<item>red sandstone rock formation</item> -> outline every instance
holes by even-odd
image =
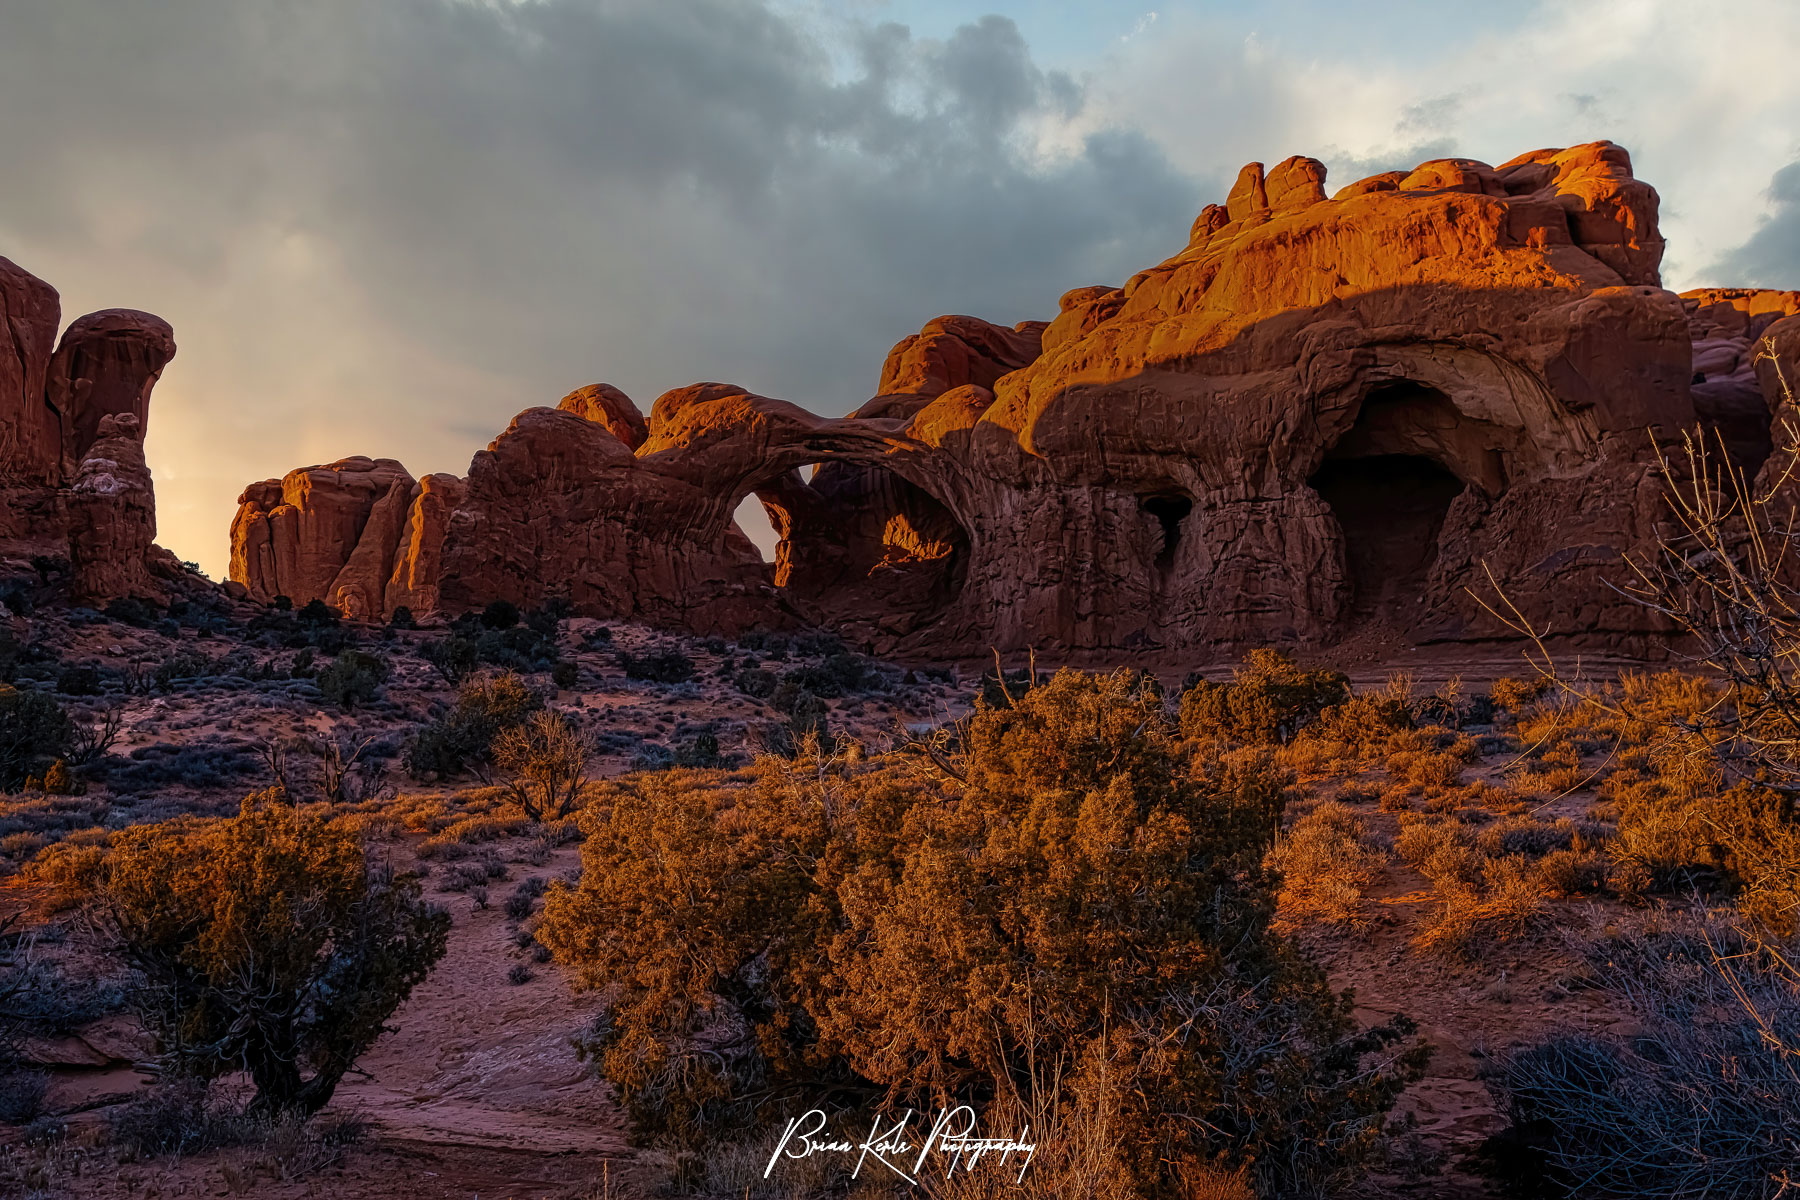
[[[17,573],[49,563],[68,562],[72,595],[93,602],[130,595],[158,598],[164,591],[153,576],[171,569],[170,556],[155,547],[154,494],[142,447],[151,391],[176,349],[170,327],[158,317],[130,310],[106,310],[76,319],[55,343],[60,307],[56,290],[0,257],[0,320],[8,336],[0,338],[0,567]]]
[[[373,620],[391,611],[386,595],[415,486],[414,478],[395,460],[354,457],[325,465],[293,471],[280,480],[267,480],[245,489],[232,529],[231,578],[246,585],[252,598],[267,601],[284,594],[300,603],[319,597],[354,619]]]
[[[1270,641],[1329,641],[1376,622],[1418,640],[1501,633],[1466,594],[1493,570],[1529,615],[1560,630],[1628,640],[1654,628],[1605,584],[1623,552],[1646,546],[1660,511],[1649,439],[1679,433],[1702,414],[1723,427],[1739,399],[1698,391],[1696,352],[1738,388],[1745,363],[1721,350],[1731,318],[1713,301],[1661,290],[1655,191],[1633,177],[1625,150],[1606,142],[1527,154],[1497,167],[1456,158],[1358,181],[1328,197],[1323,165],[1302,157],[1245,168],[1223,204],[1206,207],[1177,255],[1124,281],[1066,292],[1052,321],[1005,328],[967,317],[940,317],[896,345],[882,368],[878,396],[847,418],[827,419],[727,384],[699,384],[660,396],[640,437],[624,394],[599,385],[520,416],[472,465],[468,480],[414,488],[405,521],[372,515],[401,485],[357,489],[351,520],[318,519],[309,573],[262,565],[261,532],[287,500],[285,484],[252,487],[234,530],[233,575],[258,595],[373,597],[367,582],[344,585],[389,572],[381,604],[459,612],[501,597],[526,605],[561,594],[581,611],[722,632],[797,619],[825,623],[876,649],[957,654],[1030,646],[1061,652],[1192,651]],[[771,572],[730,520],[740,499],[759,496],[785,540]]]
[[[1779,390],[1766,390],[1756,367],[1762,339],[1775,322],[1800,312],[1800,292],[1748,289],[1697,289],[1681,294],[1688,316],[1693,353],[1691,393],[1698,418],[1721,438],[1733,458],[1754,473],[1771,452],[1771,416],[1779,401]]]
[[[578,389],[564,397],[558,405],[559,410],[570,412],[606,427],[630,449],[635,451],[647,438],[646,422],[636,406],[624,392],[608,384],[595,384]]]

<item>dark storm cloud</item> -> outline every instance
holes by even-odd
[[[1743,245],[1727,253],[1712,272],[1715,277],[1735,284],[1776,288],[1800,288],[1800,161],[1782,168],[1774,174],[1768,192],[1774,210]]]
[[[1102,130],[1049,162],[1032,151],[1033,127],[1080,112],[1081,86],[1038,67],[1012,21],[988,16],[934,42],[892,25],[857,27],[849,45],[823,44],[795,21],[743,0],[468,2],[464,0],[170,0],[126,6],[95,0],[0,0],[0,159],[9,166],[0,229],[29,243],[75,244],[119,220],[116,205],[88,202],[97,189],[119,189],[143,248],[194,277],[223,269],[242,230],[275,226],[328,245],[373,312],[402,336],[478,370],[522,380],[549,402],[571,385],[608,378],[647,401],[659,389],[717,376],[838,412],[868,396],[887,345],[938,312],[965,310],[1007,321],[1052,315],[1061,290],[1123,277],[1179,247],[1198,200],[1194,188],[1141,136]],[[444,421],[499,427],[507,414],[445,412]]]

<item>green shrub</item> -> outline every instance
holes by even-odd
[[[363,651],[347,650],[336,657],[332,664],[319,672],[315,680],[325,700],[340,707],[346,712],[353,711],[359,703],[367,703],[375,698],[379,688],[390,676],[390,668],[386,659]]]
[[[737,672],[733,677],[733,684],[740,692],[757,699],[768,699],[773,695],[780,681],[774,673],[760,668],[747,668]]]
[[[1064,670],[1005,709],[978,708],[941,786],[892,761],[764,760],[754,789],[711,788],[682,773],[645,774],[587,813],[580,885],[552,885],[536,936],[589,984],[616,987],[616,1003],[586,1043],[623,1099],[639,1140],[701,1147],[782,1113],[770,1097],[832,1096],[900,1109],[1019,1096],[1028,1111],[1074,1111],[1098,1096],[1119,1107],[1097,1152],[1140,1194],[1171,1195],[1203,1166],[1246,1167],[1264,1195],[1288,1195],[1340,1181],[1380,1145],[1384,1115],[1423,1066],[1423,1049],[1396,1050],[1413,1029],[1405,1020],[1359,1032],[1348,994],[1333,993],[1322,971],[1270,928],[1274,879],[1261,865],[1278,822],[1286,782],[1265,756],[1191,759],[1155,692],[1127,673],[1091,676]],[[714,1023],[737,1034],[726,1041],[704,1033]]]
[[[426,644],[421,654],[440,676],[453,686],[460,686],[476,669],[480,662],[479,650],[474,642],[461,636],[453,635]]]
[[[41,693],[20,690],[9,685],[0,685],[0,790],[17,789],[30,776],[69,753],[76,731],[69,717],[52,698]]]
[[[315,598],[307,602],[295,615],[295,619],[302,624],[321,630],[338,625],[340,618],[337,610],[325,604],[322,600]]]
[[[649,651],[642,655],[621,651],[616,658],[629,679],[671,684],[683,682],[693,678],[695,671],[692,659],[677,647],[668,647]]]
[[[504,600],[495,600],[486,606],[480,617],[480,623],[488,629],[497,630],[510,629],[519,623],[521,614],[516,605]]]
[[[1247,744],[1285,743],[1329,706],[1343,704],[1352,699],[1347,677],[1340,672],[1325,669],[1302,671],[1285,655],[1268,648],[1252,651],[1229,684],[1200,680],[1181,697],[1180,724],[1183,735],[1192,738],[1219,738]]]

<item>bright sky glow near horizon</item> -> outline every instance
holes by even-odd
[[[156,477],[161,543],[222,578],[235,497],[246,483],[355,453],[400,458],[413,472],[458,471],[520,410],[594,381],[614,382],[647,407],[660,391],[700,379],[725,380],[835,414],[869,397],[889,345],[940,312],[967,312],[1005,322],[1050,316],[1067,288],[1122,279],[1184,245],[1190,219],[1248,162],[1311,153],[1330,167],[1329,189],[1374,171],[1453,154],[1498,162],[1530,149],[1611,137],[1662,195],[1668,287],[1729,283],[1800,287],[1800,5],[1786,0],[1567,0],[1509,5],[1192,0],[1136,6],[1088,0],[316,0],[303,6],[272,0],[0,0],[1,253],[60,289],[65,320],[102,307],[141,307],[171,320],[180,348],[154,397],[147,450]]]

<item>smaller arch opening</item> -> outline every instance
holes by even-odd
[[[1183,523],[1193,510],[1193,501],[1187,496],[1177,493],[1167,493],[1142,497],[1141,502],[1142,511],[1154,519],[1160,528],[1161,540],[1154,561],[1159,570],[1167,571],[1173,565],[1182,534]]]

